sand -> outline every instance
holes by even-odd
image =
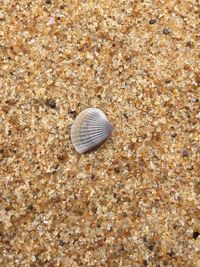
[[[200,151],[199,137],[200,131],[200,90],[200,34],[199,1],[133,1],[127,0],[49,1],[12,1],[2,0],[0,8],[0,193],[0,267],[36,267],[41,266],[52,267],[104,266],[108,267],[157,266],[200,266],[200,177],[199,173]],[[89,154],[79,155],[75,152],[70,139],[70,130],[73,120],[79,112],[88,107],[98,107],[104,111],[114,127],[112,135],[101,147]]]

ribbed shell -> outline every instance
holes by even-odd
[[[77,116],[72,125],[71,132],[71,139],[74,146],[77,152],[81,154],[89,151],[103,143],[109,136],[110,135],[112,131],[112,127],[108,120],[106,116],[100,109],[96,108],[89,108],[84,110]]]

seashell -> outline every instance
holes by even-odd
[[[75,119],[72,125],[71,132],[71,139],[76,151],[81,154],[89,151],[101,145],[110,135],[112,131],[112,126],[109,122],[106,116],[100,109],[96,108],[88,108],[84,110],[75,118]]]

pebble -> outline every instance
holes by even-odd
[[[56,108],[56,104],[55,100],[51,99],[47,99],[45,102],[46,105],[51,108],[54,109]]]
[[[32,211],[33,209],[33,205],[31,204],[28,205],[28,210]]]
[[[59,241],[60,245],[60,246],[64,246],[65,242],[62,240]]]
[[[120,167],[119,166],[115,166],[114,171],[117,173],[121,172],[120,171]]]
[[[185,149],[182,153],[183,158],[184,157],[188,157],[189,155],[189,154]]]
[[[163,30],[163,34],[167,34],[166,35],[170,33],[169,29],[165,28]]]
[[[96,178],[94,174],[92,174],[91,177],[92,181],[93,180]]]
[[[150,19],[149,22],[149,24],[155,24],[156,23],[156,19]]]
[[[200,234],[198,231],[194,231],[196,232],[193,232],[193,238],[196,239],[197,239]]]
[[[178,135],[175,133],[174,133],[170,135],[172,136],[170,137],[174,138]]]

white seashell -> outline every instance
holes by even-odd
[[[108,138],[112,131],[112,126],[109,122],[106,116],[100,109],[96,108],[90,108],[83,110],[75,119],[72,125],[71,132],[71,139],[74,146],[77,152],[81,154],[89,151],[100,145]]]

